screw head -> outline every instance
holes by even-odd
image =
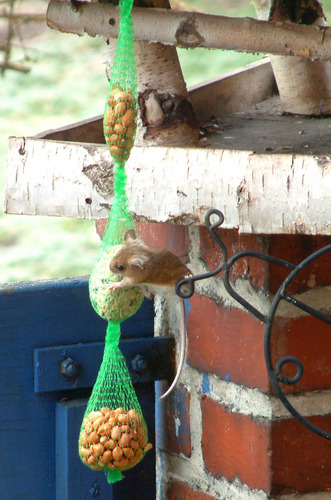
[[[79,364],[73,359],[69,357],[63,361],[62,361],[61,365],[60,370],[62,374],[69,378],[72,378],[78,375],[79,371]]]
[[[92,486],[89,491],[89,495],[93,497],[94,498],[100,496],[100,487],[98,483],[96,481]]]
[[[137,354],[132,360],[131,365],[133,370],[140,373],[144,372],[147,368],[147,362],[145,358],[139,354]]]

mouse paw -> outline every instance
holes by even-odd
[[[113,282],[108,284],[108,288],[111,290],[115,290],[116,289],[121,288],[121,283],[119,282]]]

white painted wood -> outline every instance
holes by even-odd
[[[259,155],[246,151],[193,148],[135,147],[127,163],[128,183],[128,192],[131,208],[137,219],[185,224],[203,224],[206,210],[214,206],[221,210],[225,217],[224,228],[238,227],[242,233],[286,233],[331,234],[331,159],[287,154]],[[9,142],[9,166],[6,177],[6,213],[63,216],[91,219],[106,217],[111,200],[111,180],[106,173],[111,171],[111,160],[106,146],[91,144],[56,142],[30,138],[11,138]],[[103,177],[94,176],[98,181],[97,185],[87,176],[86,169],[91,170],[91,165],[100,165],[94,168],[94,174],[100,169]]]
[[[195,12],[173,11],[163,9],[133,8],[132,15],[136,40],[142,40],[167,44],[188,48],[199,47],[227,49],[257,53],[257,52],[287,55],[295,55],[314,59],[331,60],[331,28],[300,25],[285,23],[262,21],[250,18],[235,18],[205,14]],[[107,37],[118,37],[118,8],[110,4],[102,3],[85,3],[80,7],[73,7],[70,1],[64,1],[52,0],[49,4],[47,14],[47,22],[49,26],[62,32],[74,33],[80,35],[87,33],[91,36],[101,35]],[[114,23],[109,24],[109,19],[114,19]]]

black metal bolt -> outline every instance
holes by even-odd
[[[98,483],[97,482],[93,484],[89,491],[89,495],[95,498],[96,497],[100,496],[100,487]]]
[[[139,372],[141,373],[145,371],[147,367],[147,362],[145,358],[139,354],[137,354],[132,360],[131,365],[134,371]]]
[[[69,357],[63,361],[62,361],[60,370],[62,374],[69,378],[72,378],[78,375],[79,371],[79,365],[76,361]]]

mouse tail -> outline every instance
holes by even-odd
[[[181,342],[180,351],[180,357],[177,372],[175,377],[171,385],[167,391],[158,399],[161,400],[165,398],[170,395],[170,394],[175,388],[177,384],[183,369],[186,357],[187,351],[187,337],[185,323],[185,315],[184,300],[180,298],[181,317],[181,321],[182,321],[180,338]]]

